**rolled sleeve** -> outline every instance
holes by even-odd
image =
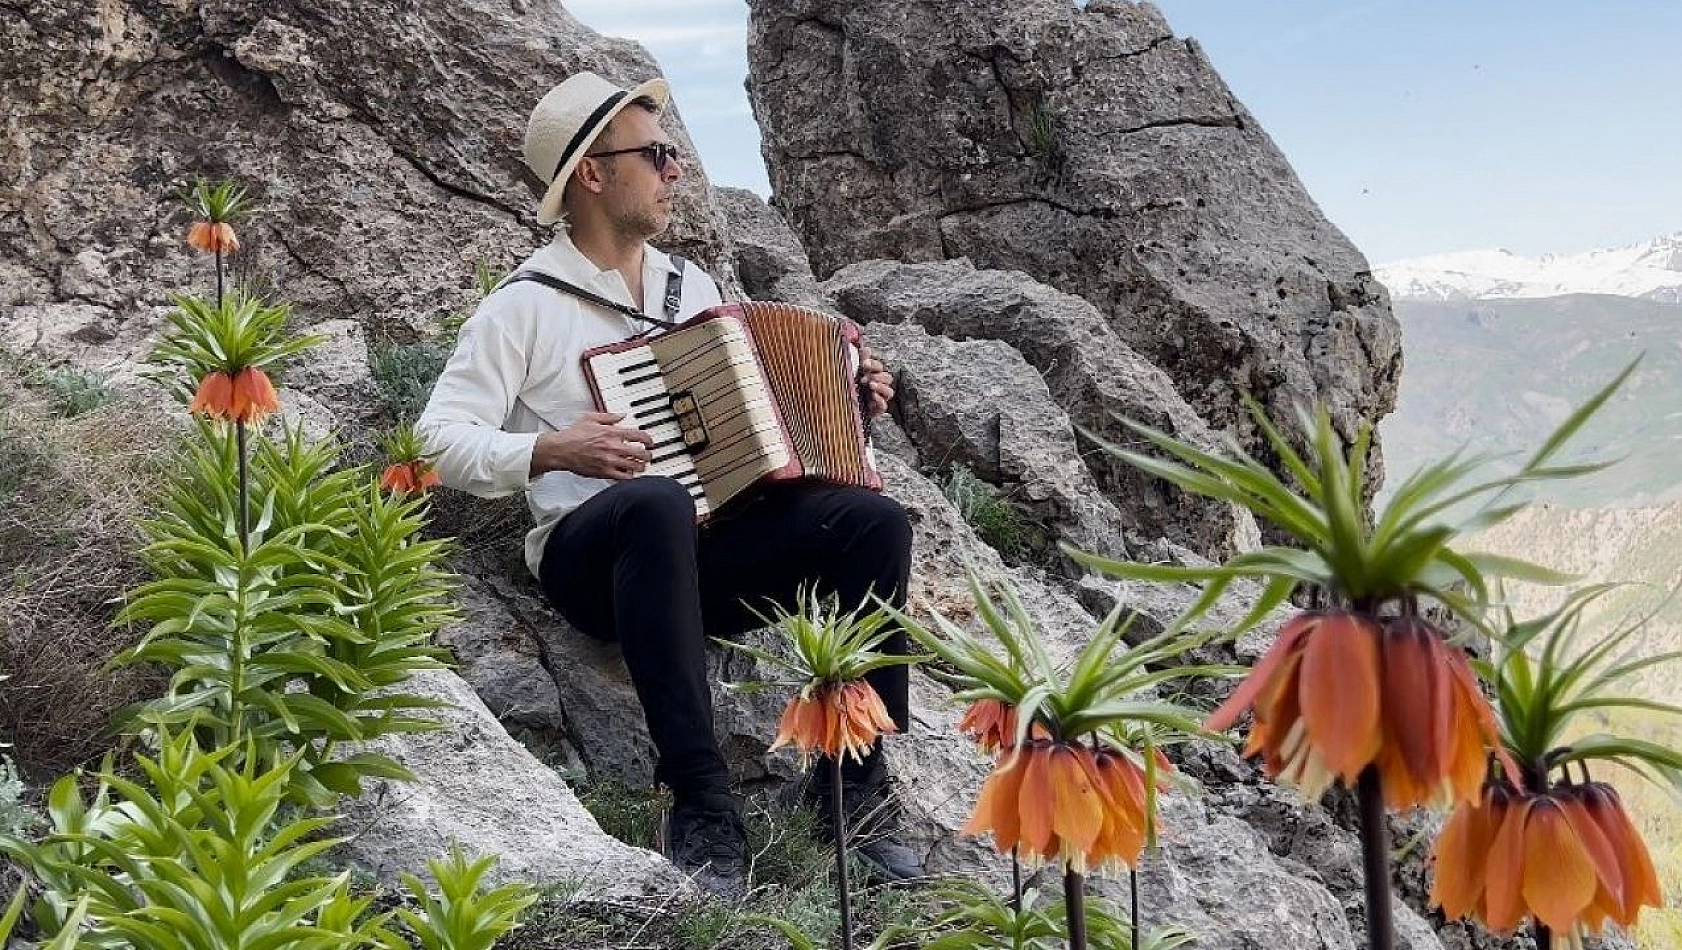
[[[530,480],[530,465],[538,432],[509,432],[502,429],[523,387],[528,358],[521,345],[509,335],[502,324],[483,309],[464,325],[458,343],[438,380],[416,427],[444,485],[482,497],[501,497],[526,489]]]

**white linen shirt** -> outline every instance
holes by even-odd
[[[613,482],[560,471],[529,478],[534,445],[540,433],[564,429],[595,406],[582,369],[581,356],[586,349],[623,340],[654,327],[531,280],[504,285],[485,298],[462,328],[457,344],[416,426],[445,486],[492,499],[524,490],[536,524],[526,537],[525,561],[536,577],[549,533],[561,518]],[[618,270],[602,270],[582,254],[561,230],[550,244],[537,250],[520,267],[561,278],[611,300],[634,306],[628,286]],[[642,279],[645,314],[662,318],[668,275],[675,271],[667,254],[645,245]],[[705,272],[690,263],[683,270],[679,320],[722,302],[716,285]]]

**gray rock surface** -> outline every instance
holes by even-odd
[[[1252,389],[1276,409],[1312,396],[1329,400],[1344,431],[1387,410],[1398,370],[1394,324],[1360,257],[1317,212],[1279,155],[1189,42],[1173,39],[1153,7],[1105,1],[971,4],[963,13],[896,0],[753,0],[753,91],[779,200],[795,228],[750,194],[711,189],[693,164],[665,245],[698,261],[735,293],[824,305],[834,293],[910,366],[907,426],[883,422],[881,467],[916,528],[911,605],[973,624],[965,572],[1012,582],[1062,658],[1080,648],[1100,612],[1119,600],[1144,612],[1140,634],[1168,623],[1187,596],[1005,565],[916,468],[952,445],[1027,486],[1052,531],[1101,543],[1135,533],[1139,557],[1213,556],[1243,544],[1243,521],[1128,482],[1117,470],[1080,462],[1066,419],[1099,427],[1112,408],[1197,440],[1227,428],[1247,437],[1233,394]],[[558,78],[586,67],[628,84],[656,72],[640,46],[596,36],[554,3],[449,0],[401,5],[375,17],[349,0],[40,0],[0,6],[0,88],[13,107],[0,125],[0,347],[42,363],[100,369],[126,381],[158,335],[171,290],[212,286],[208,262],[182,245],[188,216],[169,199],[194,174],[242,180],[263,204],[231,265],[236,280],[294,302],[295,327],[331,329],[338,343],[320,363],[295,367],[286,403],[314,435],[367,419],[364,341],[406,340],[464,303],[474,262],[507,267],[540,239],[517,156],[527,109]],[[511,739],[502,724],[565,742],[561,755],[598,774],[646,782],[652,757],[618,651],[569,632],[517,573],[518,504],[454,506],[439,500],[484,566],[463,590],[466,619],[443,634],[483,703],[453,674],[425,675],[418,686],[456,702],[448,731],[381,743],[422,776],[349,805],[359,861],[385,873],[420,868],[452,839],[503,855],[502,878],[588,878],[606,899],[685,889],[667,863],[605,837],[558,776]],[[1210,791],[1173,814],[1188,838],[1170,842],[1159,909],[1259,945],[1277,945],[1281,912],[1303,946],[1345,946],[1356,916],[1346,815],[1282,798],[1225,748],[1187,753]],[[890,758],[906,789],[913,837],[935,867],[994,874],[1003,865],[984,843],[955,836],[986,766],[950,731],[956,715],[934,682],[916,678],[913,735],[890,742]],[[794,774],[792,757],[765,753],[784,696],[720,689],[718,731],[744,787],[775,786]],[[962,384],[975,352],[1033,396],[1033,411],[991,404]],[[734,683],[762,675],[742,656],[716,650],[711,676]],[[942,353],[922,340],[959,339]],[[1010,419],[1009,438],[987,428]]]
[[[746,297],[753,300],[778,301],[829,311],[834,311],[834,303],[819,287],[811,272],[810,262],[797,237],[784,219],[755,193],[741,188],[714,187],[713,198],[725,216],[734,249],[734,267]]]
[[[846,266],[822,285],[843,313],[864,324],[914,322],[933,334],[961,341],[989,338],[1010,344],[1038,373],[1059,407],[1079,426],[1115,444],[1136,445],[1141,441],[1116,420],[1121,415],[1207,449],[1217,448],[1219,439],[1179,394],[1169,376],[1121,341],[1092,304],[1016,272],[976,270],[967,259],[923,264],[870,261]],[[1147,538],[1163,537],[1186,544],[1210,557],[1253,547],[1260,539],[1252,516],[1239,508],[1189,495],[1136,469],[1082,440],[1082,457],[1131,530]],[[873,340],[882,330],[875,326],[866,332]]]
[[[1068,417],[1051,398],[1042,379],[1011,345],[995,340],[955,341],[932,335],[914,324],[880,324],[872,328],[870,340],[885,362],[897,371],[895,416],[920,452],[925,468],[943,471],[959,463],[1001,490],[1001,496],[1031,524],[1049,534],[1033,546],[1054,554],[1055,541],[1066,541],[1082,549],[1112,557],[1126,557],[1125,518],[1102,492],[1082,461]]]
[[[1207,422],[1256,442],[1236,396],[1250,391],[1276,414],[1288,415],[1295,403],[1325,402],[1345,436],[1392,408],[1400,365],[1399,329],[1365,259],[1323,216],[1277,148],[1231,94],[1194,41],[1176,38],[1154,5],[1116,1],[1030,0],[966,5],[961,16],[944,6],[894,0],[751,0],[749,91],[775,193],[823,279],[852,262],[879,259],[919,262],[967,257],[980,268],[1016,270],[1094,303],[1124,342],[1164,369]]]
[[[238,228],[244,248],[229,263],[239,281],[295,302],[296,325],[355,319],[373,339],[398,337],[463,303],[476,260],[506,268],[542,239],[518,155],[528,110],[553,83],[584,67],[628,84],[658,73],[652,58],[636,43],[597,36],[555,4],[427,3],[375,16],[351,0],[186,0],[179,2],[44,0],[0,12],[0,85],[10,108],[0,135],[0,336],[12,350],[19,335],[57,363],[75,356],[65,349],[121,342],[136,315],[167,304],[169,291],[214,287],[208,260],[183,244],[189,216],[172,197],[194,176],[237,178],[261,204],[260,214]],[[666,243],[732,282],[727,238],[698,163],[682,188]],[[693,153],[679,119],[668,121],[676,140]],[[133,352],[105,347],[106,358],[132,359]]]
[[[348,846],[353,859],[392,881],[400,871],[423,873],[428,859],[443,854],[451,842],[459,842],[470,855],[500,854],[493,876],[496,881],[573,882],[581,885],[581,899],[606,900],[685,891],[689,885],[669,862],[653,852],[628,846],[602,832],[562,779],[507,734],[465,681],[448,671],[430,671],[412,677],[409,687],[418,693],[443,699],[453,705],[436,713],[448,728],[439,732],[387,737],[370,746],[406,765],[418,776],[414,783],[370,781],[362,798],[345,803],[345,825],[358,831]]]

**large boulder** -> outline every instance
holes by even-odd
[[[1208,423],[1258,443],[1237,396],[1248,391],[1291,427],[1294,406],[1323,402],[1346,437],[1392,408],[1400,366],[1399,329],[1365,259],[1319,210],[1277,148],[1224,84],[1194,41],[1176,38],[1156,7],[1143,2],[1043,0],[970,4],[958,16],[945,6],[898,0],[751,0],[749,89],[773,188],[822,279],[850,263],[878,259],[918,262],[968,257],[979,268],[1015,270],[1092,302],[1121,339],[1163,369]]]
[[[1120,340],[1093,304],[1016,272],[977,270],[967,259],[919,264],[869,260],[843,268],[822,285],[843,313],[864,324],[913,322],[933,334],[959,341],[998,340],[1010,345],[1035,369],[1058,406],[1075,424],[1115,444],[1137,445],[1140,440],[1119,421],[1125,418],[1151,426],[1206,450],[1219,448],[1219,440],[1177,390],[1171,377]],[[1243,509],[1188,494],[1105,453],[1089,449],[1080,453],[1106,495],[1117,506],[1132,531],[1149,538],[1168,538],[1214,558],[1252,547],[1260,540],[1253,518]],[[1006,401],[1019,401],[1027,395],[1008,394]],[[867,331],[872,340],[883,331],[878,327]]]
[[[1069,418],[1052,400],[1039,374],[1008,344],[994,340],[956,341],[933,335],[913,323],[874,326],[870,342],[897,373],[896,417],[920,452],[926,468],[936,469],[960,464],[1001,490],[1002,496],[1030,524],[1050,535],[1035,547],[1050,550],[1053,541],[1066,541],[1082,549],[1112,557],[1126,557],[1125,518],[1104,495],[1081,459]]]
[[[393,757],[417,774],[414,782],[371,781],[363,797],[346,803],[347,824],[362,830],[347,844],[352,858],[388,881],[401,872],[422,873],[428,859],[441,855],[454,842],[471,855],[500,854],[493,880],[577,884],[582,900],[607,900],[686,891],[689,885],[671,864],[656,853],[624,844],[603,832],[557,772],[540,762],[502,728],[466,682],[448,671],[430,671],[412,676],[407,688],[450,704],[434,714],[446,724],[443,731],[393,736],[370,743],[369,749]]]
[[[0,15],[0,88],[11,107],[0,141],[0,341],[51,361],[114,366],[131,362],[159,329],[170,290],[213,287],[209,260],[183,246],[188,215],[173,198],[195,176],[230,177],[249,187],[261,210],[238,229],[244,249],[229,261],[233,277],[249,287],[294,301],[299,326],[330,319],[358,321],[367,340],[401,339],[464,303],[476,261],[507,268],[544,238],[520,158],[526,113],[554,82],[585,68],[626,84],[658,74],[654,60],[636,43],[598,36],[554,3],[502,5],[461,2],[410,4],[375,15],[351,0],[186,0],[181,2],[39,0]],[[727,238],[702,173],[685,179],[664,244],[702,263],[731,284]],[[667,121],[680,144],[691,145],[676,116]]]

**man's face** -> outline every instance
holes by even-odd
[[[673,196],[684,171],[682,158],[667,155],[663,169],[656,170],[651,152],[621,152],[614,155],[588,159],[599,164],[605,185],[600,197],[610,222],[623,233],[643,240],[659,233],[669,225]],[[672,146],[671,138],[660,127],[657,116],[633,104],[618,114],[588,151],[594,154],[659,145]]]

